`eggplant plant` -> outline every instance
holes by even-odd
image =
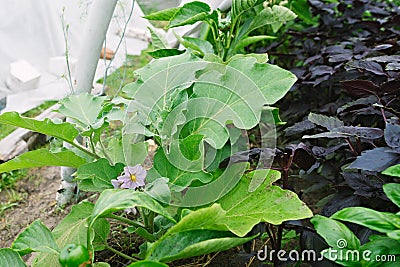
[[[110,266],[96,261],[96,252],[107,249],[133,263],[129,266],[166,266],[165,263],[181,259],[229,249],[254,239],[257,235],[251,234],[252,227],[261,222],[280,226],[284,221],[304,219],[312,216],[311,210],[292,192],[274,184],[281,176],[280,172],[268,168],[272,163],[250,169],[248,162],[236,162],[231,160],[222,168],[221,163],[235,153],[249,147],[249,141],[246,132],[260,124],[267,125],[267,140],[273,140],[278,109],[267,105],[273,105],[286,94],[297,79],[292,73],[267,62],[266,55],[236,55],[251,30],[263,26],[262,18],[269,23],[287,21],[290,11],[272,8],[262,9],[255,24],[245,17],[262,8],[261,1],[233,1],[230,27],[220,28],[221,14],[217,11],[210,11],[204,3],[194,2],[179,8],[161,12],[156,16],[166,16],[174,26],[189,24],[199,21],[208,21],[219,36],[208,53],[193,48],[156,59],[137,71],[137,79],[123,88],[123,97],[109,98],[86,94],[72,95],[60,101],[58,111],[70,119],[66,122],[25,118],[14,112],[0,114],[0,122],[28,129],[57,138],[69,144],[68,148],[52,148],[31,151],[0,165],[0,172],[24,168],[46,166],[62,166],[78,168],[74,176],[80,191],[97,192],[98,197],[95,203],[83,201],[73,206],[71,212],[51,231],[39,220],[32,223],[16,238],[11,247],[0,250],[0,266],[26,266],[21,257],[33,252],[39,252],[32,266],[60,266],[70,261],[93,266]],[[115,249],[108,242],[111,219],[126,226],[123,235],[140,235],[145,242],[136,245],[137,253],[128,255]],[[149,138],[157,144],[152,166],[148,171],[142,167],[147,158]],[[71,260],[65,251],[72,252],[71,248],[80,248],[76,256]],[[123,125],[110,133],[110,125]],[[185,38],[192,43],[206,44],[198,40]],[[84,143],[75,141],[80,136]],[[139,216],[127,216],[130,212]]]

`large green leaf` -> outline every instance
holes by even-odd
[[[52,232],[59,247],[62,248],[67,244],[78,244],[87,245],[87,240],[88,222],[93,210],[94,204],[87,202],[82,202],[73,206],[70,213],[56,226]],[[92,226],[91,237],[95,250],[99,249],[103,249],[102,240],[106,240],[109,232],[110,225],[106,219],[98,219]],[[40,267],[47,266],[56,267],[60,267],[57,254],[40,253],[32,266]]]
[[[362,252],[359,254],[368,253],[363,255],[368,255],[369,260],[363,260],[363,257],[361,257],[361,263],[364,264],[360,266],[377,267],[397,267],[400,259],[400,242],[384,236],[379,236],[370,241],[363,245],[360,249]],[[382,260],[384,259],[388,260],[385,262]]]
[[[189,230],[191,231],[179,232],[171,235],[159,242],[157,244],[152,250],[152,254],[146,258],[150,260],[156,260],[164,262],[168,262],[180,259],[193,257],[219,251],[223,251],[240,245],[253,239],[254,236],[243,238],[236,237],[231,232],[204,230]]]
[[[297,80],[296,76],[290,72],[279,67],[274,65],[268,64],[264,64],[258,63],[254,57],[248,56],[250,57],[238,57],[234,58],[229,62],[228,66],[232,67],[239,71],[243,75],[248,77],[259,89],[263,95],[265,99],[265,104],[274,104],[283,97]],[[241,84],[240,86],[246,86],[249,84]],[[252,109],[256,110],[256,106]]]
[[[400,177],[400,164],[399,164],[392,166],[386,169],[382,172],[383,174],[397,177]]]
[[[141,261],[135,262],[127,266],[128,267],[169,267],[166,264],[153,261],[151,261],[143,260],[145,261]]]
[[[210,7],[205,3],[197,1],[193,1],[185,4],[176,12],[172,18],[171,17],[170,23],[168,26],[169,28],[193,24],[199,21],[203,21],[204,20],[209,16],[209,12],[211,11]]]
[[[175,185],[184,187],[188,186],[193,182],[197,180],[202,183],[207,183],[211,181],[212,175],[203,171],[199,170],[196,172],[192,171],[190,166],[187,166],[188,169],[185,168],[180,164],[177,166],[182,166],[182,168],[179,168],[169,159],[174,157],[173,156],[169,157],[166,156],[164,150],[162,149],[158,149],[154,157],[154,165],[152,169],[150,169],[146,178],[147,182],[152,182],[159,178],[163,177],[168,178],[170,183]],[[186,158],[181,156],[180,155],[179,159],[184,159]],[[188,161],[190,159],[186,159]],[[184,171],[188,170],[190,171]]]
[[[89,191],[100,192],[106,189],[114,188],[111,182],[112,179],[116,179],[123,170],[124,165],[118,162],[115,166],[111,166],[106,159],[103,158],[96,161],[85,164],[79,167],[76,174],[76,179],[80,181],[79,188],[84,191]]]
[[[28,254],[32,252],[40,252],[53,253],[58,255],[59,251],[59,247],[57,245],[51,232],[40,220],[36,220],[27,227],[24,231],[20,233],[14,241],[12,245],[12,249],[18,252],[22,256]]]
[[[91,127],[96,129],[100,127],[103,123],[99,121],[98,117],[102,110],[102,106],[105,99],[105,97],[95,96],[90,94],[86,94],[72,95],[60,101],[61,106],[59,107],[58,111],[68,117],[73,118],[77,122],[84,128]]]
[[[399,207],[400,207],[400,184],[394,183],[391,183],[383,185],[383,189],[387,197],[395,204]]]
[[[400,216],[391,213],[385,212],[381,212],[367,208],[361,207],[350,207],[341,210],[332,215],[331,218],[335,219],[349,222],[361,225],[376,231],[383,233],[387,233],[391,231],[398,230],[400,229]]]
[[[196,256],[213,252],[225,250],[243,243],[255,237],[239,238],[226,231],[228,229],[220,223],[225,219],[225,212],[218,203],[213,206],[196,210],[191,212],[181,219],[177,224],[172,227],[155,243],[151,244],[146,254],[146,259],[162,261],[166,262],[178,259]]]
[[[341,249],[345,246],[339,241],[344,240],[347,244],[345,248],[358,250],[360,247],[360,241],[350,229],[344,224],[333,219],[318,215],[315,215],[311,220],[312,223],[318,234],[322,236],[330,247],[337,249]]]
[[[281,189],[280,187],[271,185],[273,182],[280,178],[280,173],[272,170],[257,170],[254,172],[260,172],[264,174],[265,179],[259,187],[253,192],[249,192],[251,180],[254,175],[253,171],[242,178],[234,189],[218,201],[223,209],[227,211],[222,223],[227,226],[229,230],[239,236],[245,236],[258,222],[267,222],[273,224],[278,225],[287,220],[295,220],[308,218],[312,216],[311,210],[300,200],[296,194],[290,191]]]
[[[27,266],[23,261],[20,255],[15,251],[9,248],[1,248],[0,251],[0,266],[5,267],[27,267]]]
[[[72,143],[79,134],[78,130],[75,128],[73,124],[65,122],[63,123],[53,123],[50,119],[46,119],[42,121],[36,120],[31,118],[21,117],[19,113],[15,112],[7,112],[0,115],[0,123],[5,124],[11,125],[27,129],[36,132],[52,136],[63,140]]]
[[[155,200],[147,194],[143,192],[133,190],[121,189],[107,189],[102,192],[99,197],[94,207],[90,220],[90,226],[97,221],[99,217],[104,216],[111,213],[115,211],[136,207],[137,206],[146,208],[165,217],[173,222],[176,222],[172,217],[166,210],[163,206],[162,206]]]
[[[0,173],[18,169],[27,168],[49,166],[63,166],[76,168],[87,162],[86,160],[78,156],[71,151],[67,150],[55,153],[51,153],[48,149],[37,149],[39,150],[30,151],[23,154],[7,162],[0,165]]]

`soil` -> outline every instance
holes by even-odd
[[[0,214],[0,247],[10,247],[15,238],[24,228],[37,219],[41,219],[44,224],[51,229],[55,227],[61,219],[63,219],[69,211],[70,207],[63,209],[56,209],[56,204],[55,197],[60,185],[60,167],[43,167],[29,170],[27,176],[16,183],[14,190],[5,190],[0,193],[0,201],[2,207],[8,203],[16,201],[14,205]]]

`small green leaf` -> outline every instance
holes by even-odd
[[[123,170],[124,165],[118,162],[115,166],[111,166],[106,159],[103,158],[96,161],[85,164],[79,167],[76,174],[76,179],[80,181],[87,180],[91,183],[83,183],[83,185],[93,184],[93,188],[88,188],[84,186],[79,186],[80,190],[87,191],[100,192],[105,189],[109,189],[114,188],[111,182],[112,179],[116,179]]]
[[[257,36],[252,36],[246,37],[239,41],[236,46],[235,49],[237,50],[242,49],[254,43],[264,40],[272,40],[277,38],[278,37],[264,35],[261,35]]]
[[[260,27],[273,24],[276,23],[283,23],[294,19],[298,16],[297,15],[289,9],[283,6],[277,5],[273,5],[271,9],[271,7],[267,7],[262,10],[252,21],[250,27],[247,32],[249,33],[250,32]]]
[[[360,247],[360,241],[348,227],[342,223],[332,219],[320,215],[316,215],[310,220],[319,235],[323,237],[330,247],[337,249],[351,249],[358,250]]]
[[[149,20],[150,20],[169,21],[175,14],[179,9],[180,11],[180,7],[173,7],[175,8],[171,8],[151,13],[143,17],[145,18]]]
[[[211,9],[208,4],[201,2],[197,1],[193,1],[185,4],[176,12],[172,18],[171,17],[170,23],[168,26],[169,28],[187,25],[190,25],[196,23],[196,22],[205,20],[209,15],[209,13]]]
[[[160,49],[156,50],[147,52],[148,54],[154,58],[159,59],[157,58],[169,57],[179,55],[184,53],[184,51],[176,49]]]
[[[9,248],[1,248],[0,251],[0,266],[5,267],[27,267],[27,266],[24,262],[19,254],[15,251]]]
[[[275,225],[279,225],[284,221],[291,220],[295,220],[307,218],[312,216],[311,210],[300,200],[296,194],[290,191],[281,189],[280,187],[271,185],[273,182],[280,178],[280,173],[272,170],[258,170],[248,174],[241,179],[234,189],[227,194],[218,201],[226,212],[222,223],[227,226],[229,230],[239,236],[245,236],[258,222],[267,222]],[[254,185],[250,186],[251,180],[255,175],[260,176],[255,172],[260,172],[264,174],[266,178],[259,186],[260,182]],[[249,188],[253,189],[256,187],[258,188],[253,192],[249,192]],[[261,178],[256,177],[258,181]]]
[[[139,191],[123,189],[107,189],[102,192],[99,197],[96,203],[91,216],[90,221],[91,226],[99,217],[104,216],[111,213],[115,211],[122,210],[128,208],[132,208],[137,206],[146,208],[165,217],[173,222],[176,222],[167,211],[155,200],[147,194]]]
[[[400,164],[399,164],[392,166],[386,169],[382,172],[382,174],[398,177],[400,177]]]
[[[332,215],[331,218],[335,219],[354,223],[382,233],[387,233],[391,231],[400,229],[400,217],[394,214],[386,212],[381,212],[373,210],[368,208],[360,207],[350,207],[341,210]]]
[[[237,18],[239,16],[243,13],[252,8],[258,4],[260,4],[264,1],[258,0],[233,0],[232,3],[232,16],[233,18]]]
[[[291,3],[291,7],[292,9],[296,14],[299,18],[308,24],[316,24],[317,22],[316,17],[313,17],[313,16],[310,10],[310,7],[307,0],[292,0]]]
[[[36,120],[31,118],[21,117],[19,113],[15,112],[7,112],[0,115],[0,123],[11,125],[27,129],[36,132],[52,136],[61,139],[70,143],[72,143],[79,134],[78,130],[75,128],[73,124],[67,122],[61,123],[55,123],[48,119],[41,121]]]
[[[90,94],[84,93],[86,94],[72,95],[68,96],[70,97],[65,98],[60,101],[61,106],[58,110],[60,113],[68,117],[73,118],[77,122],[84,128],[90,127],[96,129],[101,127],[102,123],[98,118],[100,113],[101,113],[103,104],[106,97],[96,96]]]
[[[166,264],[153,261],[143,260],[145,261],[141,261],[135,262],[127,266],[128,267],[169,267]]]
[[[86,162],[86,160],[78,156],[71,151],[66,150],[56,153],[52,153],[46,149],[37,149],[39,150],[30,151],[23,154],[7,162],[0,165],[0,173],[19,169],[36,167],[51,166],[63,166],[77,168]]]
[[[180,43],[187,48],[191,49],[197,52],[202,56],[203,56],[208,53],[210,54],[214,53],[214,49],[211,43],[208,42],[208,41],[197,38],[194,38],[185,36],[181,37],[177,36]]]
[[[18,252],[22,256],[28,254],[32,252],[44,252],[58,254],[59,252],[59,248],[57,245],[51,232],[40,220],[36,220],[27,227],[24,231],[20,233],[14,241],[12,245],[12,249]]]
[[[151,40],[152,46],[155,50],[162,49],[169,49],[168,44],[164,37],[162,36],[155,30],[151,27],[148,27],[149,30],[151,35]]]
[[[400,184],[394,183],[391,183],[383,185],[383,189],[387,197],[395,204],[399,207],[400,207]]]

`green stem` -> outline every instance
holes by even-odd
[[[123,253],[107,245],[106,244],[106,249],[107,249],[116,254],[124,258],[135,262],[139,260],[135,258],[134,258]]]
[[[99,142],[101,147],[101,150],[108,161],[112,164],[113,164],[113,163],[111,159],[107,153],[102,141],[101,142],[101,138],[99,138]]]
[[[80,145],[75,143],[76,142],[71,142],[68,140],[64,140],[64,139],[62,140],[68,143],[78,149],[85,153],[94,158],[99,159],[100,157],[94,153],[92,153],[92,152],[88,150],[84,147]]]
[[[138,222],[128,219],[124,217],[113,214],[110,214],[106,216],[108,218],[118,220],[122,222],[124,222],[128,224],[136,227],[140,227],[145,228],[145,225],[142,224]]]

